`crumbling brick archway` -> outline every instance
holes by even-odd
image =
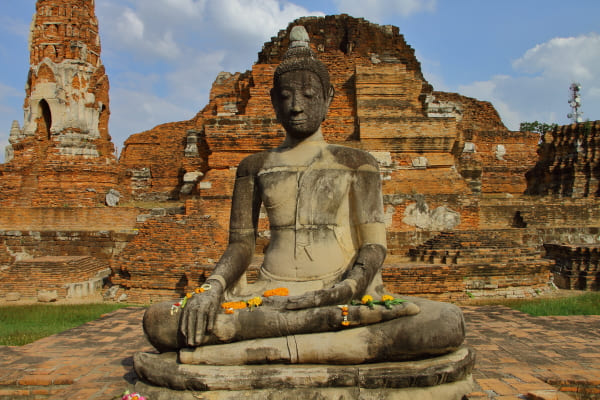
[[[50,106],[46,100],[42,99],[38,104],[38,110],[39,114],[38,131],[40,133],[40,137],[42,137],[48,140],[52,139],[52,134],[51,130],[52,126],[52,111],[50,110]]]
[[[51,140],[52,115],[50,107],[48,103],[45,99],[41,99],[38,104],[39,114],[38,131],[42,137],[46,138],[47,140]]]

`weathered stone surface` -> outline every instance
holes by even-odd
[[[119,285],[114,285],[109,288],[106,291],[103,295],[103,298],[106,302],[106,300],[115,300],[118,292],[121,289]]]
[[[17,292],[9,292],[4,296],[4,300],[10,302],[12,302],[17,301],[21,299],[21,294]]]
[[[432,211],[430,210],[428,205],[423,200],[419,200],[415,203],[409,204],[405,209],[403,222],[408,225],[412,225],[421,229],[435,231],[446,231],[451,230],[460,224],[460,213],[443,206],[438,207]]]
[[[110,189],[106,195],[105,198],[106,203],[109,207],[113,207],[117,206],[120,200],[121,196],[121,195],[118,191],[114,189]]]
[[[434,387],[424,388],[389,389],[383,388],[375,389],[353,388],[338,388],[298,389],[291,388],[279,389],[262,389],[238,391],[214,391],[208,392],[190,391],[178,391],[152,386],[139,381],[135,387],[138,392],[146,394],[157,400],[196,400],[200,395],[202,399],[213,400],[238,400],[242,399],[257,400],[267,399],[274,400],[295,400],[299,399],[322,400],[347,400],[351,399],[372,400],[459,400],[464,399],[464,394],[472,391],[474,386],[473,379],[469,377],[463,380],[451,383],[442,384]]]
[[[56,290],[52,291],[42,290],[40,290],[37,295],[37,301],[46,303],[53,302],[57,301],[58,297],[58,294]]]
[[[354,365],[269,365],[221,366],[184,365],[178,363],[176,353],[153,354],[149,353],[135,353],[134,358],[134,367],[138,376],[148,383],[158,386],[179,390],[199,391],[210,397],[210,391],[229,390],[233,391],[271,389],[355,388],[359,390],[385,388],[399,389],[404,388],[423,388],[468,380],[475,361],[474,352],[467,347],[463,347],[454,352],[425,360]],[[468,390],[458,397],[449,397],[460,399]]]

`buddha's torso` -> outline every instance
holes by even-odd
[[[333,156],[328,151],[326,142],[308,144],[301,149],[270,153],[258,173],[257,178],[263,203],[269,219],[271,232],[271,240],[265,255],[262,271],[268,278],[284,281],[336,280],[345,270],[356,254],[356,239],[350,215],[350,193],[355,171],[336,162]]]

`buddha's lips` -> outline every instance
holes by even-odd
[[[293,125],[299,125],[303,124],[308,120],[304,118],[302,119],[294,119],[290,120],[290,123]]]

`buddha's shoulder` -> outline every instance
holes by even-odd
[[[267,158],[272,151],[270,150],[252,154],[246,157],[242,160],[238,166],[237,171],[237,176],[248,176],[257,175],[263,166]]]
[[[369,153],[363,150],[339,145],[329,144],[327,149],[333,156],[336,162],[349,168],[354,170],[365,169],[373,169],[378,170],[378,164],[376,159]]]

